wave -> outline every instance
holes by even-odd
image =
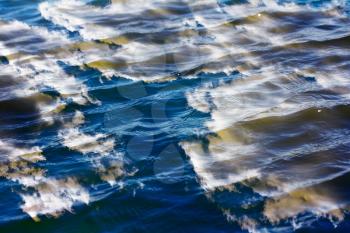
[[[0,126],[3,131],[0,135],[1,159],[0,176],[19,185],[23,211],[36,220],[43,215],[56,216],[80,203],[88,204],[94,201],[94,195],[109,196],[101,191],[95,193],[96,183],[110,185],[108,193],[124,178],[135,174],[129,170],[132,166],[122,151],[123,142],[116,139],[116,134],[101,130],[101,120],[94,124],[87,119],[101,117],[104,112],[108,127],[124,132],[135,125],[148,130],[158,136],[168,129],[181,127],[179,122],[151,122],[144,107],[163,101],[162,92],[159,97],[153,92],[169,90],[160,87],[192,80],[191,87],[178,87],[177,92],[185,92],[186,104],[193,109],[177,115],[202,114],[211,118],[205,122],[206,130],[198,130],[194,139],[182,132],[174,135],[189,158],[200,184],[208,198],[217,204],[227,218],[250,231],[266,231],[287,225],[288,230],[310,224],[315,218],[326,217],[333,223],[344,220],[348,205],[345,189],[339,183],[347,184],[349,169],[347,158],[350,131],[348,123],[350,94],[349,71],[349,22],[347,1],[328,1],[319,5],[314,2],[259,0],[239,1],[193,0],[173,1],[158,0],[152,1],[113,0],[103,4],[96,1],[61,0],[40,2],[38,10],[45,23],[57,26],[53,30],[16,21],[0,21]],[[91,165],[98,178],[90,184],[79,177],[64,175],[56,177],[40,166],[50,155],[51,149],[77,154]],[[118,83],[129,82],[133,84],[138,83],[147,84],[152,94],[138,93],[140,98],[130,98],[134,93],[125,93],[115,98]],[[47,135],[53,135],[54,148],[39,142]],[[213,79],[201,82],[201,75],[214,76],[225,76],[218,81]],[[172,176],[178,172],[160,170],[158,176]],[[115,111],[107,112],[118,99],[122,103]],[[26,138],[18,133],[23,127],[29,132]],[[177,162],[182,175],[182,157]],[[143,112],[132,109],[140,105]],[[108,93],[96,98],[98,92]],[[132,124],[125,124],[130,116]],[[157,138],[159,145],[165,142]],[[237,200],[238,205],[230,205]]]

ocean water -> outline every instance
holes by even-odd
[[[0,0],[0,233],[37,233],[192,232],[208,233],[235,232],[350,232],[350,0],[341,0]]]

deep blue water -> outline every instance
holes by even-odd
[[[350,86],[350,20],[349,16],[350,2],[346,0],[248,0],[244,1],[224,0],[183,1],[79,0],[0,0],[0,232],[57,232],[61,233],[164,232],[350,232],[349,208]]]

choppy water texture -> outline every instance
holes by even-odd
[[[64,233],[159,232],[350,232],[350,103],[350,2],[345,0],[53,0],[0,0],[0,232],[9,233],[37,232]]]

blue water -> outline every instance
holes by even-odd
[[[0,232],[62,232],[66,233],[155,232],[349,232],[349,161],[350,133],[349,114],[350,2],[326,0],[234,1],[145,1],[88,1],[0,0]]]

